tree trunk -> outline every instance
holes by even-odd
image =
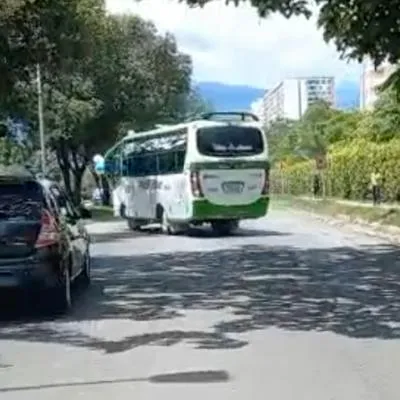
[[[82,200],[82,195],[81,191],[82,187],[82,180],[84,172],[81,168],[77,170],[72,170],[73,175],[74,175],[72,191],[73,199],[74,204],[78,206],[81,204]]]
[[[110,206],[111,204],[110,200],[111,200],[110,188],[109,183],[107,179],[103,174],[101,177],[103,193],[102,202],[104,206]]]
[[[78,207],[81,203],[81,188],[83,176],[87,165],[87,158],[85,154],[79,154],[77,148],[73,146],[64,138],[57,139],[56,150],[57,160],[61,171],[66,192],[71,201]]]
[[[62,178],[64,183],[65,190],[69,198],[71,199],[73,198],[72,193],[71,181],[70,168],[70,164],[68,158],[68,153],[63,139],[57,141],[55,148],[57,160],[60,170],[62,174]]]

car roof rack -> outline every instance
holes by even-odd
[[[215,120],[220,121],[218,120],[224,121],[228,119],[229,121],[229,118],[223,118],[224,117],[235,116],[239,116],[241,121],[245,122],[245,121],[249,119],[255,122],[259,122],[259,118],[254,114],[250,112],[240,111],[224,111],[222,112],[213,112],[205,113],[201,115],[201,119],[206,120]],[[216,119],[212,118],[216,116],[217,117]]]

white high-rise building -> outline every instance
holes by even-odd
[[[333,106],[335,103],[335,86],[333,77],[317,76],[319,77],[305,77],[285,79],[278,84],[272,89],[266,92],[263,98],[263,107],[265,122],[268,123],[278,119],[287,119],[296,120],[300,119],[307,109],[309,105],[318,100],[324,100]]]
[[[376,70],[371,60],[367,59],[363,65],[363,70],[361,79],[360,90],[360,108],[369,110],[373,109],[375,101],[377,100],[379,94],[377,88],[396,70],[396,66],[387,62],[382,63]]]
[[[251,112],[257,116],[263,124],[265,121],[263,109],[263,100],[262,96],[251,103],[250,108]]]

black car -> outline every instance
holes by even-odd
[[[55,182],[47,180],[40,180],[31,175],[0,175],[0,291],[7,289],[22,289],[40,294],[39,298],[57,312],[67,311],[71,306],[71,285],[78,277],[86,284],[90,284],[90,239],[82,219],[90,218],[90,212],[83,208],[79,210],[72,204],[61,187]]]

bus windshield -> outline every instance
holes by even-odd
[[[258,129],[253,127],[233,126],[217,126],[198,129],[197,134],[197,146],[198,150],[202,155],[217,156],[231,157],[247,155],[256,155],[262,153],[264,149],[264,145],[262,136],[262,132]]]

